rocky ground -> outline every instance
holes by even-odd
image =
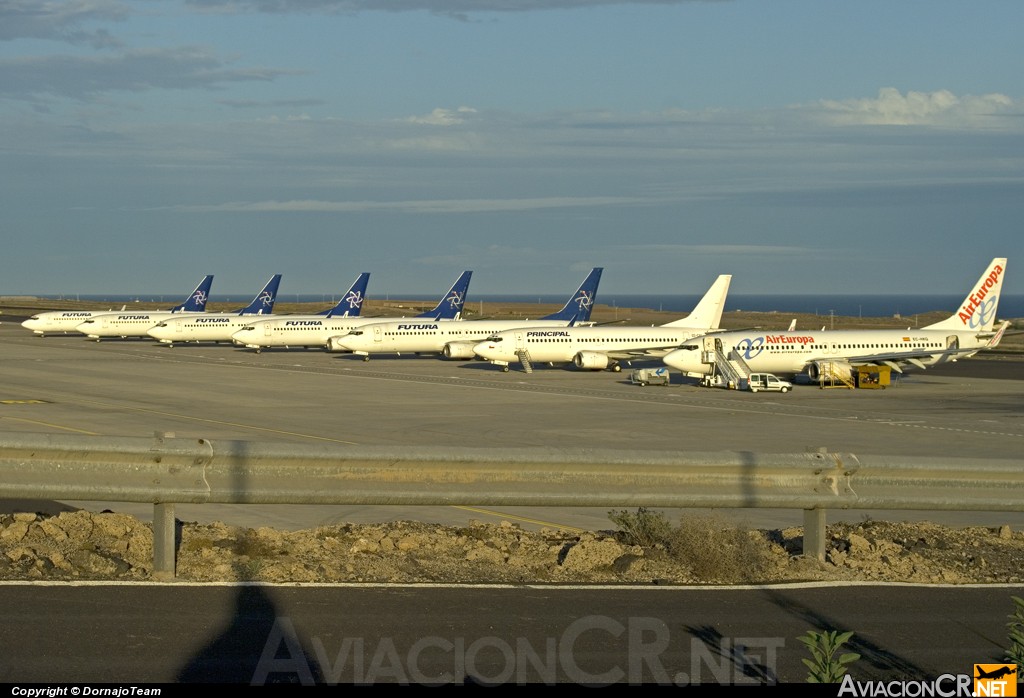
[[[707,584],[770,583],[816,580],[913,582],[930,584],[1024,583],[1024,534],[1007,526],[955,529],[927,523],[867,522],[831,525],[825,562],[803,557],[801,529],[746,531],[709,518],[683,518],[657,539],[644,540],[623,530],[580,533],[546,529],[532,532],[510,523],[449,527],[404,521],[372,525],[340,525],[293,532],[181,523],[176,577],[179,581],[214,582],[252,581],[294,583]],[[75,511],[46,516],[27,513],[0,516],[0,579],[48,581],[98,580],[153,581],[152,531],[149,525],[125,514]]]

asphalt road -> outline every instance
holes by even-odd
[[[0,681],[13,685],[162,684],[180,682],[262,684],[275,682],[340,684],[618,684],[802,684],[808,672],[801,660],[811,656],[798,639],[812,629],[852,630],[855,634],[842,650],[862,655],[849,669],[857,681],[933,680],[944,674],[971,675],[974,663],[999,663],[1008,644],[1005,621],[1013,606],[1009,596],[1024,592],[1020,587],[796,586],[743,589],[526,587],[357,587],[140,585],[50,586],[0,585],[5,620],[0,626]]]

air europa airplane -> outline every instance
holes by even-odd
[[[275,319],[254,321],[236,329],[230,338],[234,343],[253,349],[258,353],[268,347],[291,348],[327,348],[330,337],[346,334],[353,329],[371,323],[402,319],[381,317],[335,316],[316,318],[305,317],[296,319],[292,316],[282,316]],[[459,318],[465,303],[472,272],[467,270],[458,279],[434,308],[414,317],[424,321],[451,320]]]
[[[997,346],[1009,322],[1004,322],[996,329],[996,312],[1007,259],[995,258],[989,265],[967,295],[960,307],[944,320],[919,329],[835,330],[753,333],[749,331],[722,332],[695,339],[663,357],[664,363],[691,377],[713,376],[718,362],[727,360],[749,372],[765,372],[783,376],[806,375],[816,382],[831,375],[849,380],[858,366],[885,365],[898,372],[911,368],[921,369],[971,356],[983,349]]]
[[[81,334],[77,327],[85,321],[98,316],[111,314],[113,310],[95,311],[79,310],[69,311],[52,311],[36,314],[21,323],[23,327],[31,330],[36,334],[43,337],[47,334]],[[199,313],[204,311],[209,297],[209,293],[212,285],[213,275],[207,275],[184,302],[166,311],[157,311],[163,313]],[[126,311],[123,306],[122,312]]]
[[[375,322],[353,329],[348,334],[330,338],[328,351],[349,351],[369,361],[369,354],[440,354],[449,359],[471,359],[475,357],[474,346],[482,340],[499,331],[516,328],[560,327],[589,322],[593,305],[603,268],[594,268],[576,291],[558,312],[533,320],[476,320],[461,322],[444,321],[430,322],[405,320],[385,322]]]
[[[720,275],[694,309],[688,316],[661,326],[599,326],[531,329],[526,328],[501,331],[474,346],[475,354],[508,371],[509,364],[518,361],[527,368],[538,363],[573,363],[577,368],[596,370],[609,368],[614,371],[622,370],[619,362],[661,357],[695,336],[718,329],[732,275]]]

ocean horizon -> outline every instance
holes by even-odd
[[[727,297],[725,312],[740,311],[813,314],[826,317],[832,315],[851,317],[904,317],[936,311],[952,313],[958,309],[964,297],[958,294],[890,295],[795,295],[779,294],[749,295],[735,294]],[[615,307],[644,308],[688,314],[700,300],[701,295],[598,294],[597,303]],[[566,295],[545,294],[471,294],[467,302],[471,307],[489,303],[564,304]],[[98,301],[114,303],[155,302],[180,303],[181,296],[159,295],[64,294],[35,296],[41,298]],[[1024,295],[1004,295],[1000,298],[997,315],[1001,318],[1024,318]],[[326,294],[295,294],[279,293],[278,302],[321,303],[326,307],[334,305],[341,296]],[[245,304],[251,300],[251,296],[211,294],[210,301]],[[421,302],[437,302],[438,295],[405,294],[394,295],[394,299]],[[382,297],[370,295],[372,300],[389,300],[391,296]]]

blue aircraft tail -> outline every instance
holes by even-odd
[[[261,315],[271,314],[275,303],[279,285],[282,274],[275,274],[264,287],[246,307],[232,311],[240,315],[248,315],[252,314]]]
[[[542,320],[560,320],[575,324],[589,322],[598,287],[603,269],[599,267],[592,270],[579,288],[562,309],[555,313],[543,317]]]
[[[169,309],[172,312],[204,312],[209,298],[210,290],[212,285],[213,275],[207,275],[186,300],[185,302]]]
[[[459,318],[465,303],[472,271],[465,271],[435,307],[431,310],[416,316],[422,318],[431,318],[437,320],[450,320]]]
[[[367,272],[362,272],[357,278],[350,288],[344,295],[334,308],[318,313],[320,315],[325,315],[329,317],[356,317],[360,316],[361,311],[370,274]]]

